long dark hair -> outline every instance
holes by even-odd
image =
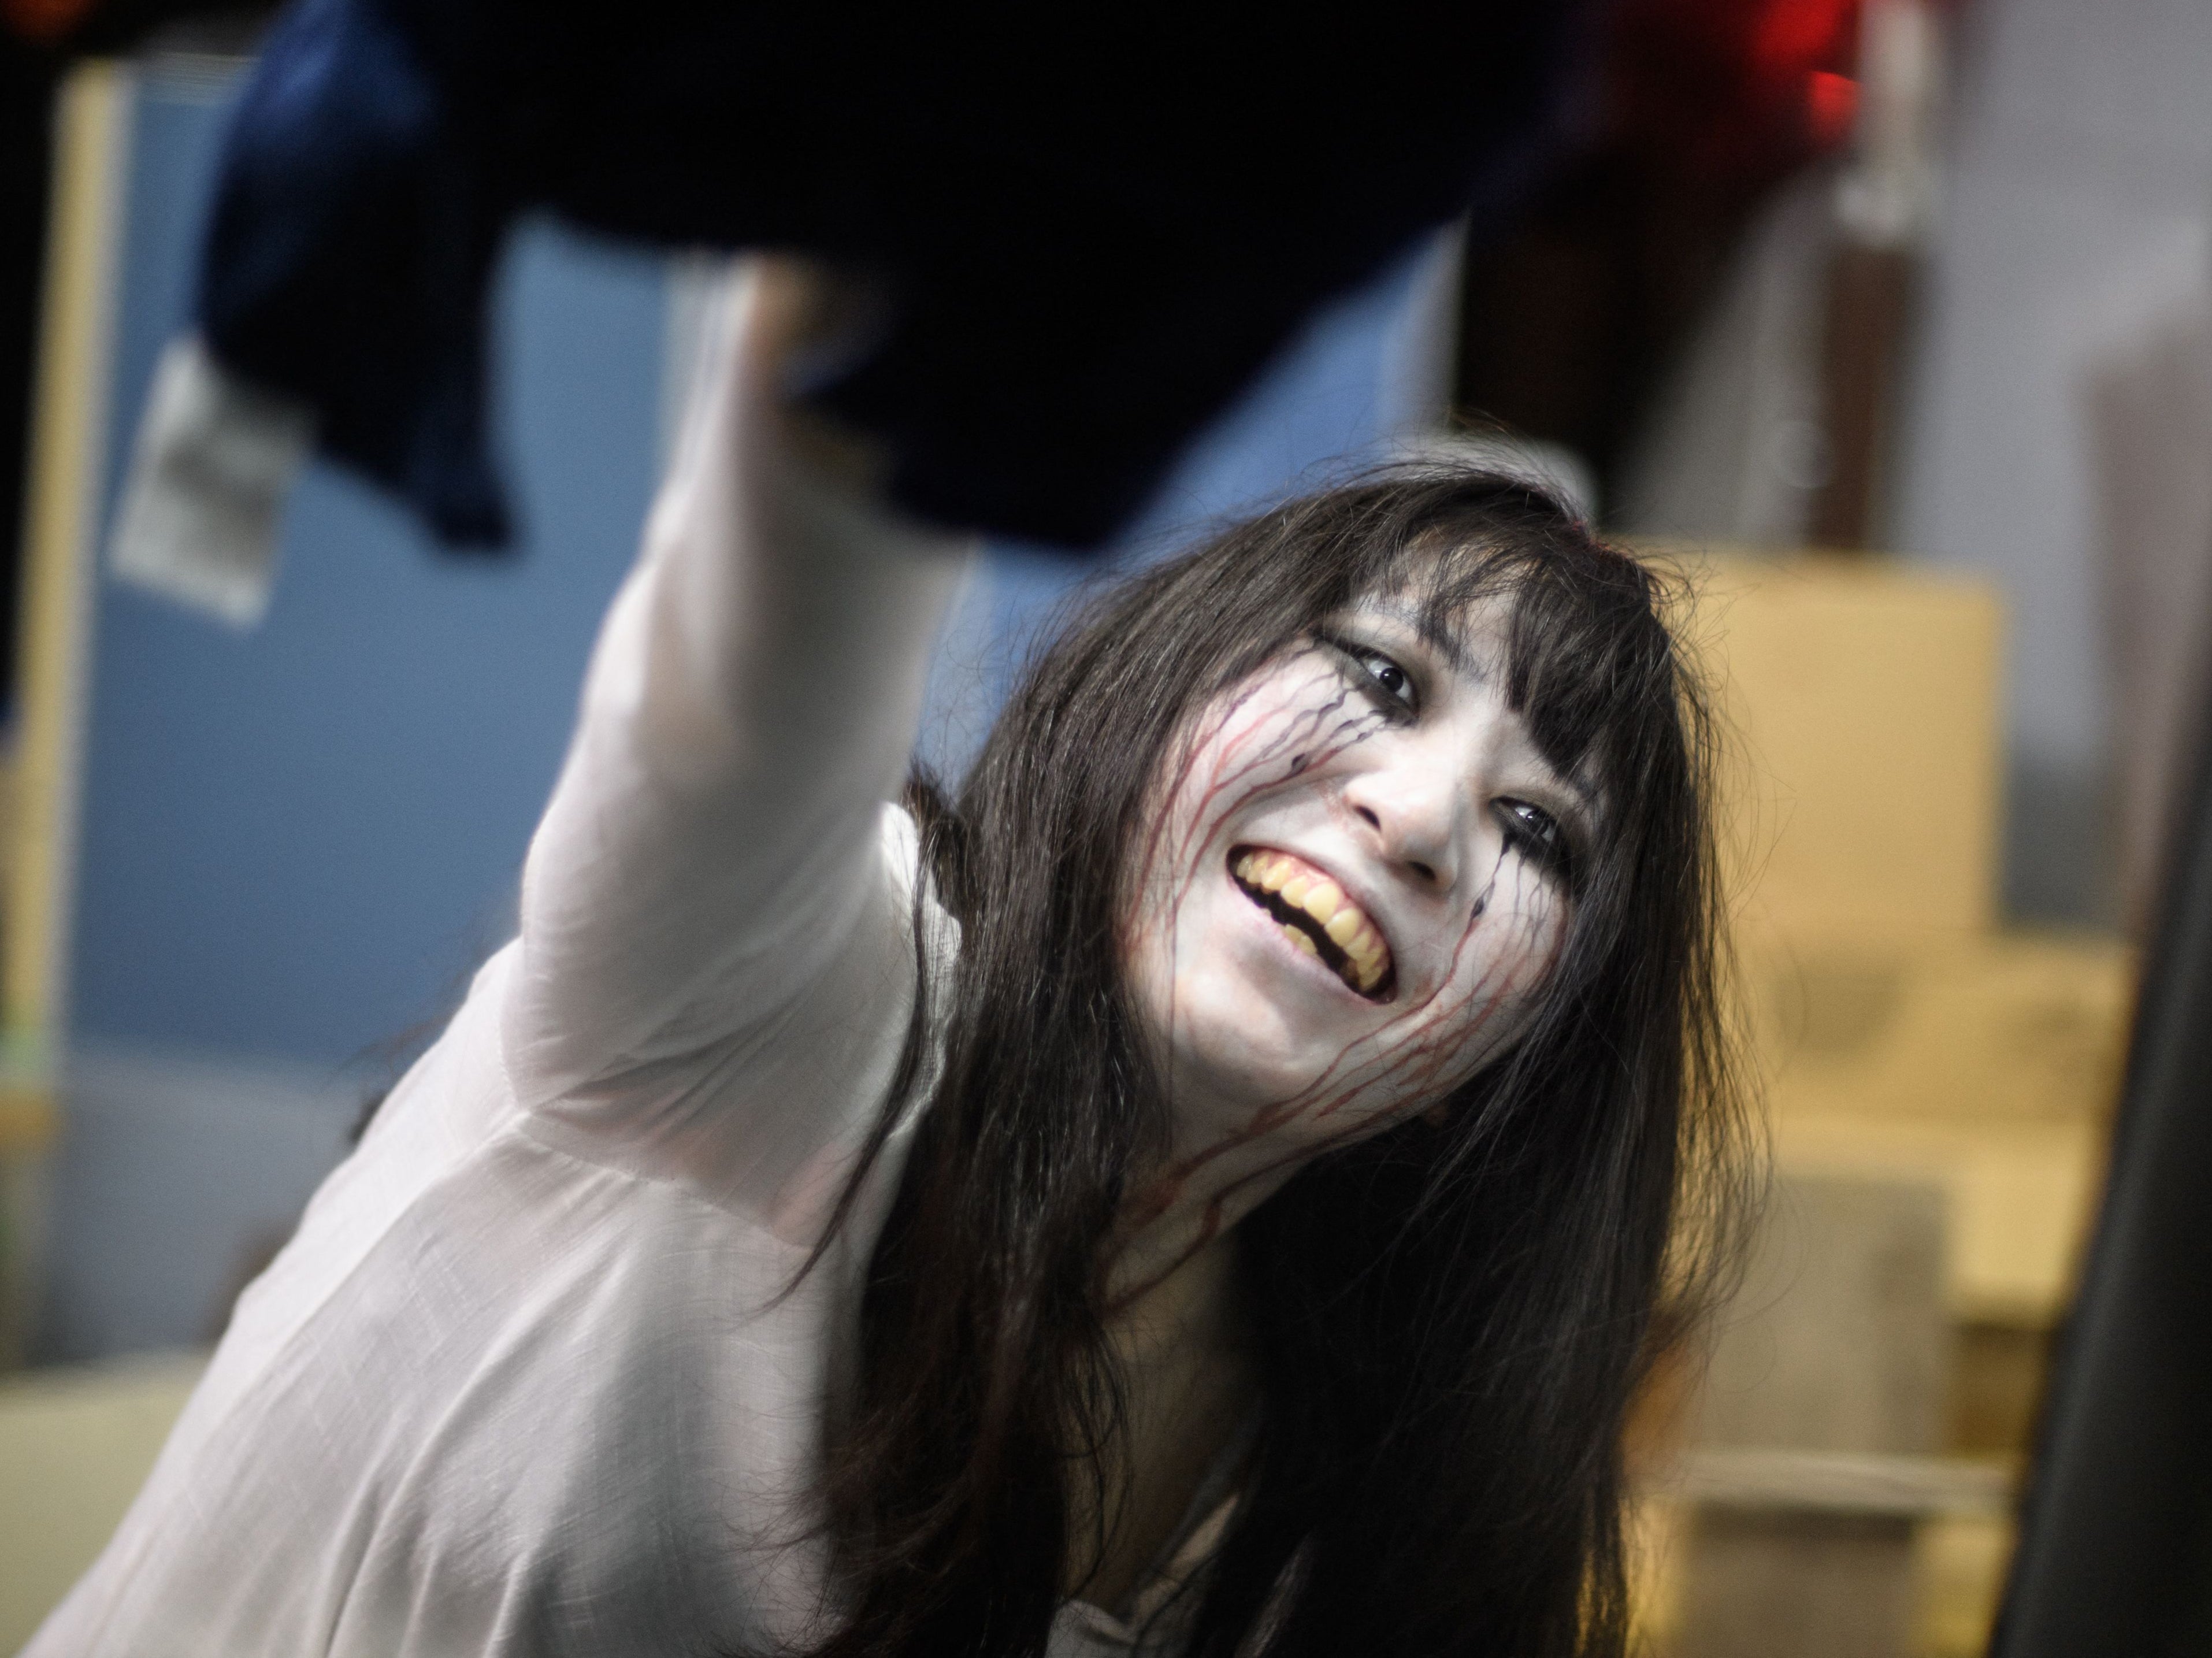
[[[1737,1122],[1718,985],[1718,902],[1706,797],[1712,728],[1668,619],[1669,585],[1528,484],[1487,473],[1431,468],[1382,473],[1279,507],[1093,598],[1030,667],[954,801],[910,790],[934,887],[963,929],[957,967],[915,1009],[904,1065],[869,1155],[908,1108],[932,1042],[942,1054],[866,1285],[858,1394],[830,1444],[829,1499],[843,1621],[818,1658],[1042,1653],[1072,1539],[1070,1482],[1101,1480],[1098,1448],[1121,1430],[1121,1385],[1107,1346],[1102,1254],[1122,1199],[1166,1144],[1164,1102],[1139,1038],[1115,940],[1128,862],[1154,774],[1195,710],[1367,592],[1404,592],[1454,624],[1479,597],[1506,604],[1507,695],[1554,768],[1598,780],[1602,826],[1576,868],[1569,938],[1523,1039],[1425,1113],[1316,1159],[1242,1224],[1239,1253],[1260,1351],[1264,1422],[1242,1503],[1190,1612],[1190,1654],[1606,1655],[1625,1648],[1622,1419],[1640,1374],[1726,1260]]]

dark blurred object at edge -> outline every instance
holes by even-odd
[[[200,325],[220,361],[313,407],[324,451],[402,493],[449,544],[497,546],[509,533],[484,413],[486,291],[508,227],[519,213],[550,208],[582,227],[664,244],[802,249],[880,279],[883,326],[858,361],[829,367],[807,391],[818,404],[887,446],[894,497],[927,518],[1079,547],[1098,544],[1140,506],[1185,439],[1231,398],[1317,306],[1371,275],[1422,233],[1468,210],[1492,222],[1544,151],[1578,43],[1583,7],[1517,3],[1375,4],[1263,31],[1217,7],[1158,18],[643,0],[614,23],[603,8],[484,0],[306,0],[279,18],[231,132],[202,277]]]
[[[2191,805],[2169,849],[2158,909],[2159,935],[2141,994],[2101,1214],[2073,1309],[2061,1334],[2033,1461],[2033,1475],[1991,1658],[2178,1658],[2212,1651],[2212,1439],[2203,1424],[2212,1385],[2212,744],[2200,741]]]
[[[1619,0],[1605,14],[1597,103],[1574,151],[1532,200],[1510,234],[1471,252],[1463,291],[1456,405],[1522,433],[1565,445],[1589,460],[1607,497],[1660,377],[1712,297],[1730,254],[1756,210],[1786,179],[1847,143],[1856,112],[1861,0]]]
[[[164,31],[178,26],[206,26],[216,35],[235,44],[248,40],[277,9],[276,0],[0,0],[0,34],[9,49],[49,53],[49,68],[65,56],[105,55],[133,50]]]

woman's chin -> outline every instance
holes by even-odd
[[[1188,989],[1178,998],[1172,1047],[1179,1077],[1206,1094],[1255,1111],[1304,1102],[1338,1065],[1349,1041],[1321,1037],[1310,1011],[1287,1005],[1287,999],[1244,994],[1212,995]]]
[[[1166,951],[1140,952],[1133,965],[1132,987],[1139,1015],[1168,1060],[1167,1089],[1179,1117],[1194,1108],[1208,1119],[1233,1118],[1236,1125],[1290,1107],[1299,1114],[1342,1069],[1345,1057],[1375,1031],[1371,1011],[1331,979],[1319,964],[1297,959],[1255,930],[1193,931],[1215,948],[1191,948],[1177,961]]]

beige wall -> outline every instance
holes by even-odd
[[[148,1473],[204,1364],[203,1355],[150,1356],[93,1367],[70,1367],[0,1380],[0,1654],[16,1651],[103,1547]]]

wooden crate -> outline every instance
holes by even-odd
[[[1989,584],[1886,560],[1801,555],[1765,558],[1725,555],[1678,558],[1693,598],[1680,624],[1711,681],[1723,726],[1721,823],[1746,926],[1756,933],[1892,941],[1975,936],[1995,925],[2002,795],[2002,606]]]

